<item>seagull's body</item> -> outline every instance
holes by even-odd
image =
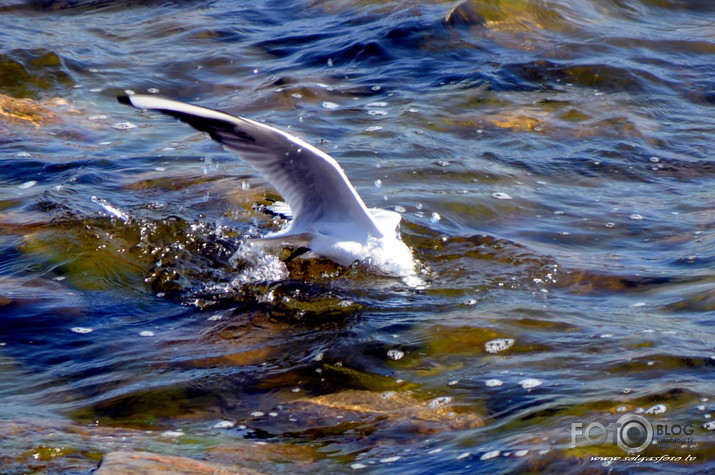
[[[215,140],[234,150],[276,188],[290,206],[291,222],[285,229],[268,235],[258,241],[266,243],[289,243],[307,248],[314,253],[328,258],[345,267],[359,260],[388,275],[404,277],[415,275],[415,263],[410,249],[399,237],[397,230],[401,217],[397,212],[381,209],[368,209],[335,159],[315,147],[292,135],[258,122],[219,111],[152,95],[133,94],[119,97],[120,102],[142,109],[155,110],[177,118],[199,130],[206,132]]]

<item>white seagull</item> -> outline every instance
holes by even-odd
[[[368,209],[336,160],[319,149],[288,133],[252,120],[219,111],[152,95],[133,94],[118,97],[119,102],[141,109],[157,111],[174,117],[201,131],[207,132],[213,139],[236,151],[277,190],[288,203],[292,219],[286,228],[267,235],[258,241],[267,244],[285,244],[296,245],[344,266],[360,261],[384,274],[399,277],[416,277],[415,264],[411,250],[399,237],[397,228],[401,218],[398,212],[382,209]]]

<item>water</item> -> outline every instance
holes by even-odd
[[[628,471],[712,472],[715,400],[715,273],[715,175],[713,167],[715,8],[707,1],[643,0],[430,2],[341,0],[301,2],[200,2],[2,1],[0,61],[0,401],[0,459],[7,473],[87,471],[112,450],[156,451],[245,466],[268,472],[423,473]],[[421,263],[427,285],[416,289],[358,268],[343,269],[323,260],[295,261],[284,269],[277,258],[251,252],[244,242],[281,225],[260,208],[279,196],[242,162],[184,125],[119,105],[114,98],[128,90],[161,94],[237,113],[289,130],[335,156],[368,204],[403,212],[402,235]],[[572,424],[609,424],[628,413],[642,413],[654,427],[692,428],[691,442],[662,441],[640,452],[644,457],[680,456],[682,461],[602,461],[591,457],[628,455],[612,442],[592,446],[581,437],[572,448]]]

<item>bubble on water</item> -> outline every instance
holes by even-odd
[[[485,350],[489,353],[497,353],[505,350],[509,348],[514,345],[515,341],[514,339],[506,338],[502,338],[498,339],[492,340],[485,343]]]
[[[377,178],[374,182],[374,186],[377,188],[381,188],[382,186],[382,180],[378,179]]]
[[[260,411],[253,411],[255,412],[251,412],[250,415],[252,417],[262,417],[266,414],[264,412]]]
[[[707,422],[702,425],[703,428],[708,431],[715,431],[715,421],[711,422]]]
[[[533,378],[526,378],[518,382],[519,386],[520,385],[525,389],[531,389],[539,386],[543,384],[541,380]]]
[[[393,463],[399,460],[400,460],[401,457],[399,456],[391,456],[393,457],[388,457],[380,459],[379,461],[386,464]]]
[[[219,314],[215,314],[215,315],[210,316],[206,319],[209,321],[217,321],[222,319],[223,317],[223,316]]]
[[[232,428],[235,426],[235,422],[230,421],[226,420],[223,420],[218,422],[212,427],[216,429],[221,429]]]
[[[392,349],[387,352],[387,356],[391,359],[396,361],[402,359],[405,355],[404,351],[393,349]]]
[[[332,102],[328,101],[324,101],[323,103],[322,101],[322,107],[326,109],[333,110],[339,108],[339,104]]]
[[[301,390],[301,388],[297,387],[295,387],[291,389],[291,392],[295,393],[299,393]]]
[[[118,122],[112,125],[112,128],[119,130],[127,130],[132,129],[137,127],[137,125],[127,121],[121,121],[123,122]]]
[[[493,378],[494,379],[489,379],[485,381],[485,385],[488,387],[498,387],[503,385],[504,383],[503,381],[499,379]]]
[[[139,333],[139,336],[144,337],[151,337],[155,336],[155,333],[152,331],[148,330],[144,330]]]
[[[88,117],[88,120],[93,121],[100,120],[104,120],[108,119],[108,115],[98,114],[96,115],[92,115]]]
[[[612,222],[608,222],[603,225],[608,228],[612,228],[615,227],[615,223]]]
[[[85,334],[90,333],[94,330],[92,328],[84,327],[74,327],[70,329],[72,330],[70,331],[80,334]]]
[[[29,180],[31,181],[27,181],[17,186],[18,189],[25,190],[35,186],[38,182],[34,180]]]
[[[148,88],[147,91],[152,94],[156,94],[160,92],[161,91],[157,88]]]
[[[629,407],[624,405],[622,405],[615,408],[615,411],[620,413],[625,412],[627,412],[629,409]]]
[[[301,99],[303,97],[302,94],[298,93],[292,93],[291,96],[292,97],[296,99]]]
[[[367,113],[372,116],[386,116],[387,114],[387,112],[386,111],[378,110],[368,110],[368,112]]]
[[[376,91],[380,90],[381,88],[381,86],[377,85],[376,86],[372,86],[371,90]]]
[[[663,414],[668,411],[667,410],[667,406],[663,404],[657,404],[645,410],[645,414],[656,415]]]
[[[395,211],[399,213],[405,213],[407,211],[406,208],[403,207],[398,205],[393,208],[394,210]]]
[[[529,449],[521,449],[523,450],[519,450],[514,453],[514,456],[519,457],[523,457],[527,455],[530,451]]]
[[[641,214],[634,213],[629,216],[629,219],[637,221],[643,220],[645,219],[644,216],[640,215]]]
[[[128,90],[124,90],[124,93],[127,95],[132,95],[136,93],[132,90],[126,89]]]
[[[653,163],[658,163],[660,160],[660,158],[655,156],[653,156],[649,158],[649,161]]]
[[[487,460],[492,459],[497,457],[501,454],[501,450],[495,450],[487,452],[480,457],[480,460]]]
[[[441,220],[441,216],[439,213],[435,212],[434,211],[431,215],[430,221],[433,223],[435,223]]]
[[[497,199],[504,200],[511,200],[512,198],[509,194],[502,192],[496,192],[491,194],[491,196]]]
[[[184,431],[178,430],[168,430],[163,432],[159,435],[162,437],[169,438],[175,438],[180,437],[185,435]]]
[[[357,462],[359,463],[354,463],[350,465],[351,469],[356,470],[367,468],[367,465]]]
[[[365,129],[368,132],[373,132],[378,131],[383,129],[383,127],[381,126],[371,126]]]
[[[604,333],[599,336],[599,338],[604,339],[608,339],[613,337],[615,335],[608,333]]]
[[[648,305],[644,302],[638,302],[633,304],[632,303],[631,307],[640,307]]]

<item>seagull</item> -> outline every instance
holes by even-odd
[[[203,132],[226,147],[235,151],[279,192],[290,209],[282,208],[280,214],[293,217],[285,228],[256,240],[263,245],[290,245],[298,247],[289,260],[306,251],[328,258],[344,267],[358,261],[384,275],[398,277],[416,277],[415,263],[411,250],[399,237],[398,226],[402,216],[394,211],[374,208],[368,209],[340,166],[334,158],[299,138],[267,125],[220,111],[154,95],[132,94],[118,97],[119,102],[144,110],[157,111],[176,118]]]

